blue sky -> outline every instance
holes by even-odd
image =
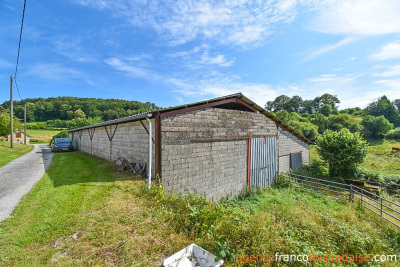
[[[400,0],[376,0],[316,1],[312,0],[250,1],[209,1],[83,0],[47,0],[37,1],[27,0],[23,34],[17,79],[22,98],[70,96],[126,99],[153,102],[160,106],[166,107],[241,92],[260,105],[282,94],[299,95],[304,99],[311,99],[324,93],[336,94],[341,101],[340,108],[360,106],[365,107],[368,103],[385,94],[392,100],[400,97]],[[9,98],[9,76],[14,75],[23,0],[0,0],[0,103]]]

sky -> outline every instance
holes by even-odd
[[[385,94],[391,101],[400,97],[400,0],[335,0],[319,1],[311,0],[245,1],[198,1],[94,0],[27,0],[17,76],[17,82],[21,98],[70,96],[104,98],[113,98],[151,102],[162,107],[179,105],[240,92],[261,106],[283,94],[290,96],[298,95],[305,99],[312,99],[325,93],[336,95],[341,102],[340,108],[363,107]],[[9,99],[10,77],[15,71],[23,5],[23,0],[0,0],[0,103]],[[19,100],[18,92],[14,89],[14,99]]]

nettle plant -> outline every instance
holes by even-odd
[[[339,131],[335,131],[327,130],[317,141],[317,150],[320,155],[329,165],[329,173],[331,177],[341,177],[346,178],[355,177],[357,172],[357,166],[365,161],[367,153],[367,143],[359,133],[351,133],[348,129],[344,128]]]

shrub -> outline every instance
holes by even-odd
[[[375,117],[371,116],[367,116],[362,119],[362,124],[364,127],[364,136],[369,139],[382,139],[386,133],[387,134],[393,127],[393,123],[392,125],[384,116]]]
[[[390,131],[385,135],[385,139],[400,139],[400,127],[399,127],[397,128],[396,128]]]
[[[334,131],[328,130],[317,140],[317,150],[321,156],[329,165],[329,173],[331,177],[337,176],[346,177],[353,177],[356,175],[357,165],[363,163],[367,154],[367,142],[361,137],[360,133],[352,133],[347,129],[345,128],[339,131]]]

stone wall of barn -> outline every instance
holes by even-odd
[[[118,124],[115,134],[111,142],[110,141],[104,126],[69,133],[69,138],[73,140],[76,151],[77,150],[103,158],[107,160],[119,163],[118,157],[124,157],[130,162],[144,164],[148,164],[149,156],[149,138],[148,134],[140,122],[140,121],[125,123]],[[152,176],[155,176],[155,145],[153,142],[152,147],[152,154],[153,158],[152,163]],[[152,118],[152,136],[155,140],[155,120]],[[110,132],[110,126],[107,126],[110,136],[116,125],[113,125]],[[142,121],[149,130],[149,124],[147,120]],[[90,132],[94,130],[92,141],[90,138]]]
[[[295,136],[289,132],[279,128],[278,142],[279,158],[278,156],[279,164],[279,173],[286,172],[290,170],[290,154],[295,153],[302,152],[302,159],[303,163],[309,163],[309,145],[299,139]]]
[[[247,181],[247,162],[248,140],[241,140],[202,142],[191,141],[194,139],[247,137],[251,135],[256,136],[268,136],[277,134],[277,128],[276,123],[260,113],[216,108],[208,108],[174,116],[163,118],[161,122],[162,148],[162,178],[165,188],[176,193],[183,193],[187,190],[201,194],[205,194],[207,198],[217,200],[230,195],[236,195],[245,188]]]

